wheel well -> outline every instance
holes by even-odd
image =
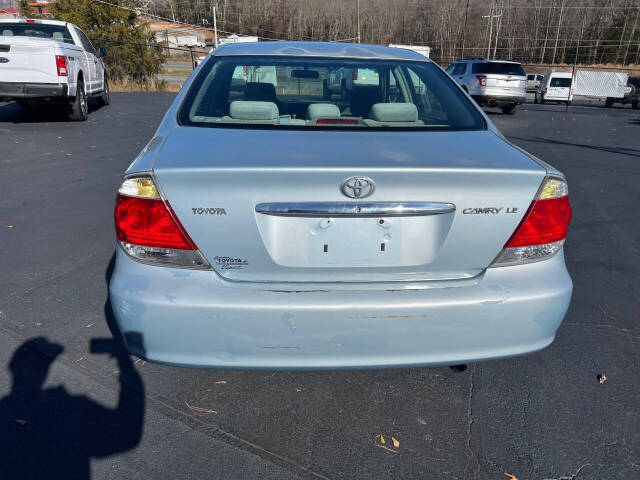
[[[465,91],[465,92],[469,93],[468,87],[465,85],[462,86],[462,87]]]
[[[84,82],[83,72],[81,70],[78,74],[76,85],[76,90],[81,81],[84,88],[85,87]],[[86,87],[85,89],[85,94],[86,92]]]

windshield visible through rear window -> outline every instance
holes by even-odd
[[[509,75],[526,76],[525,72],[522,66],[519,64],[504,62],[482,62],[482,63],[473,63],[472,73],[489,74],[498,74]]]
[[[396,128],[450,130],[452,129],[485,129],[484,119],[459,89],[442,71],[429,62],[409,61],[387,61],[255,56],[249,57],[212,57],[204,64],[188,93],[179,113],[179,121],[185,125],[234,127],[295,128]]]
[[[67,43],[74,44],[74,42],[66,26],[62,25],[50,25],[34,23],[0,23],[0,36],[13,37],[11,36],[33,37],[54,40]]]

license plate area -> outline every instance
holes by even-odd
[[[426,265],[434,260],[448,233],[453,217],[453,213],[433,216],[344,218],[338,217],[288,217],[257,214],[257,222],[263,242],[271,258],[276,264],[287,267],[345,268],[362,267],[402,267]]]

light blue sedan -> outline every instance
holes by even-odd
[[[199,66],[174,101],[153,138],[124,174],[115,205],[117,244],[116,265],[109,286],[114,314],[132,353],[152,361],[185,366],[286,369],[387,367],[456,364],[520,355],[549,346],[567,310],[573,286],[565,265],[562,249],[571,216],[566,180],[560,172],[507,142],[483,112],[443,70],[423,56],[405,49],[337,43],[266,42],[222,46]],[[354,86],[346,95],[327,93],[325,78],[338,69],[376,72],[377,82]]]

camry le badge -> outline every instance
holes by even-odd
[[[341,192],[346,196],[350,198],[364,198],[372,195],[375,189],[375,183],[369,177],[356,176],[346,179],[341,185]]]

